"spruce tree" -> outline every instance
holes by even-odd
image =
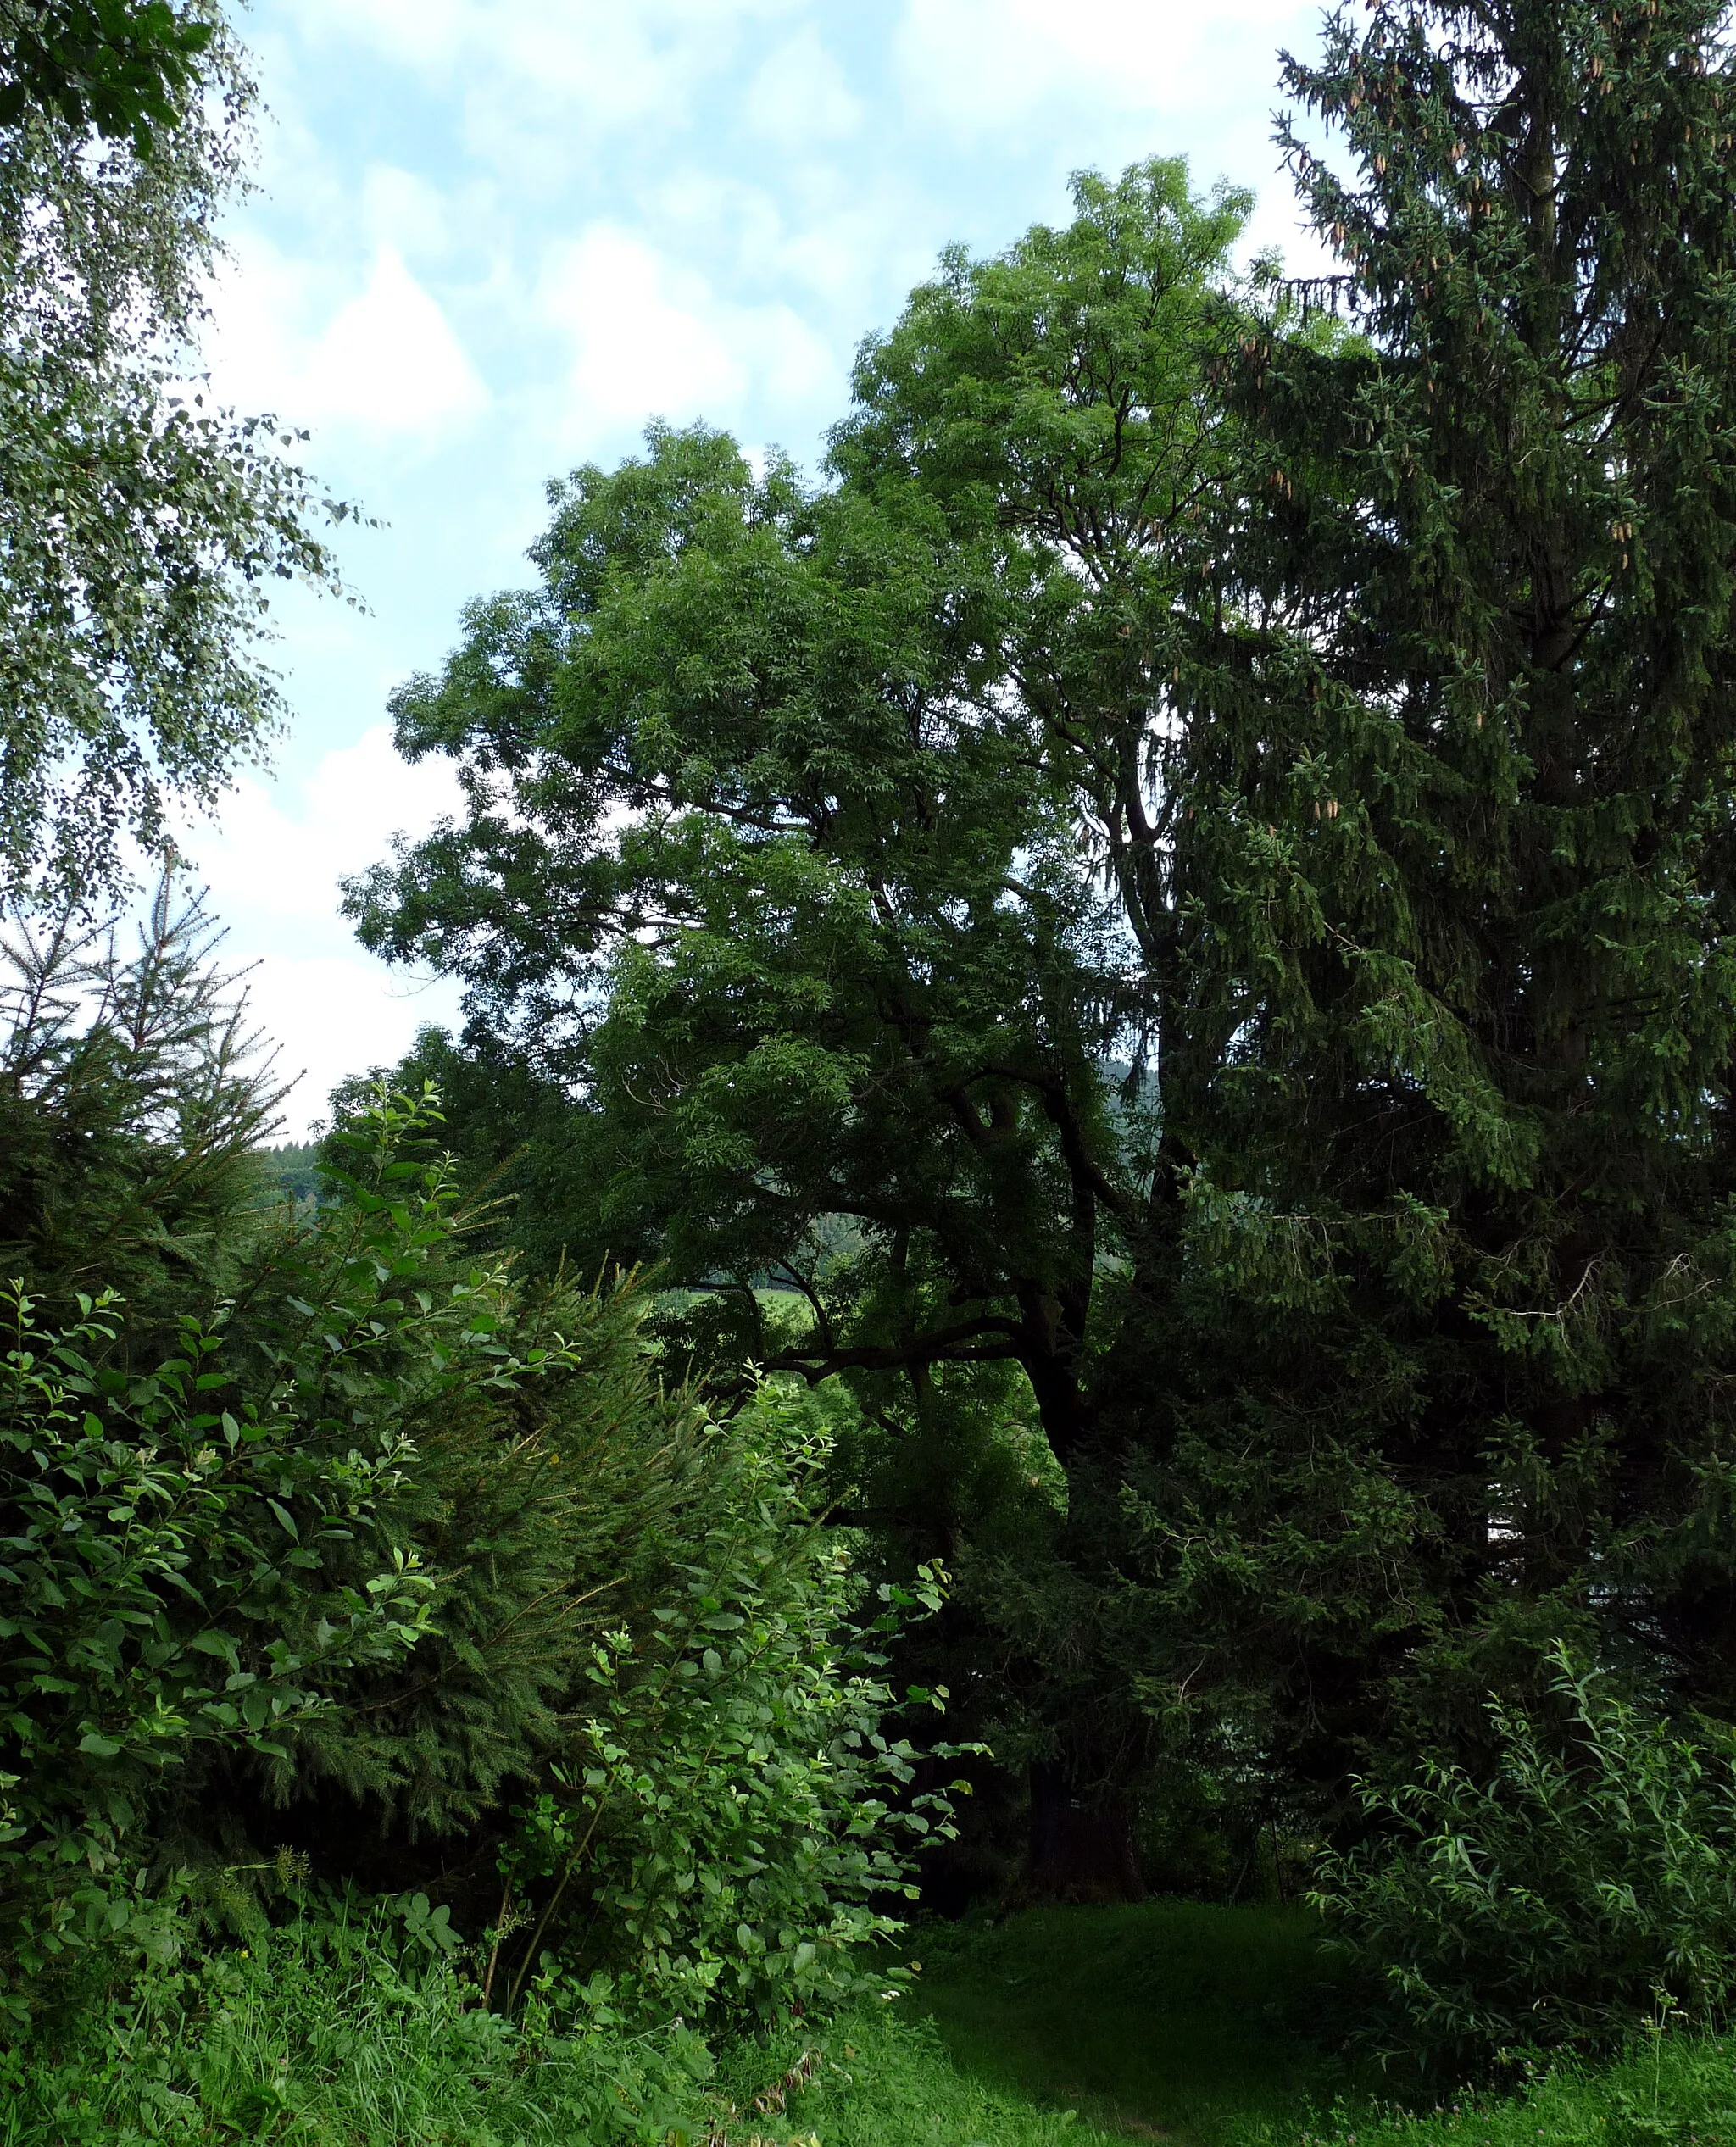
[[[1185,1325],[1195,1371],[1140,1463],[1145,1556],[1171,1669],[1260,1696],[1299,1764],[1335,1779],[1356,1744],[1474,1746],[1488,1688],[1529,1683],[1550,1635],[1596,1650],[1658,1698],[1724,1710],[1736,1701],[1736,1449],[1729,1423],[1736,1277],[1729,1060],[1736,1027],[1730,701],[1736,520],[1736,75],[1718,7],[1697,0],[1383,4],[1331,19],[1318,64],[1286,64],[1288,88],[1338,147],[1285,136],[1303,200],[1344,270],[1323,286],[1281,289],[1266,318],[1227,337],[1222,374],[1245,453],[1177,684],[1193,814],[1177,869],[1192,895],[1194,1004],[1215,1009],[1227,1046],[1193,1123]],[[1298,317],[1324,298],[1338,331]]]

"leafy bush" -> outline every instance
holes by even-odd
[[[270,1106],[195,905],[175,913],[165,884],[136,960],[64,933],[14,933],[0,1063],[0,1117],[30,1136],[0,1176],[0,1224],[17,1262],[0,1399],[0,1767],[16,1794],[0,1849],[0,1967],[14,1990],[103,1937],[169,1958],[186,1932],[177,1902],[235,1894],[225,1877],[287,1838],[326,1880],[362,1888],[421,1884],[470,1931],[494,1905],[486,1874],[498,1856],[509,1885],[494,1922],[491,2004],[583,2000],[593,2017],[759,2017],[850,1988],[849,1950],[889,1927],[878,1901],[907,1885],[899,1844],[945,1821],[936,1797],[910,1794],[917,1755],[880,1727],[892,1699],[877,1650],[906,1601],[862,1631],[848,1539],[820,1515],[826,1444],[811,1403],[768,1387],[727,1427],[663,1380],[630,1282],[586,1293],[561,1276],[530,1286],[470,1240],[474,1220],[434,1144],[438,1099],[369,1089],[325,1145],[317,1202],[275,1197],[249,1151]],[[145,1303],[92,1287],[113,1265]]]
[[[0,1377],[0,1576],[8,1589],[0,1625],[0,1703],[5,1706],[6,1788],[14,1794],[0,1857],[3,1942],[27,1974],[67,1946],[135,1922],[124,1885],[128,1847],[164,1772],[203,1741],[281,1752],[287,1728],[325,1704],[319,1683],[326,1673],[409,1650],[426,1625],[429,1584],[412,1558],[386,1559],[357,1585],[321,1575],[326,1547],[374,1533],[380,1505],[398,1485],[402,1450],[320,1452],[292,1395],[223,1406],[222,1335],[186,1323],[183,1354],[137,1377],[92,1358],[115,1334],[109,1300],[92,1304],[77,1327],[54,1336],[35,1328],[31,1301],[15,1288],[0,1296],[13,1329]]]
[[[1364,1803],[1378,1831],[1362,1848],[1327,1861],[1314,1901],[1388,1993],[1393,2039],[1456,2061],[1532,2048],[1605,2044],[1664,2011],[1705,2025],[1724,2018],[1736,1994],[1736,1756],[1644,1711],[1558,1644],[1550,1652],[1552,1708],[1531,1714],[1491,1701],[1488,1710],[1500,1754],[1493,1778],[1480,1783],[1460,1766],[1431,1762],[1420,1780],[1394,1790],[1364,1786]]]
[[[863,1588],[847,1540],[825,1526],[819,1506],[832,1442],[807,1395],[769,1383],[729,1426],[712,1431],[714,1460],[691,1540],[673,1545],[672,1590],[633,1631],[621,1627],[591,1649],[579,1721],[506,1859],[508,1897],[542,1880],[545,1896],[520,1948],[515,1988],[532,1975],[547,1933],[568,1977],[585,1977],[587,2005],[734,2023],[833,2000],[863,1984],[852,1951],[898,1927],[878,1905],[916,1894],[899,1846],[953,1831],[946,1793],[912,1791],[920,1754],[883,1726],[894,1705],[882,1649],[909,1610],[938,1606],[937,1576],[922,1568],[913,1595],[882,1584],[881,1615],[859,1626]]]
[[[526,1291],[498,1260],[473,1260],[467,1250],[469,1216],[442,1158],[416,1154],[439,1121],[431,1099],[392,1099],[381,1090],[327,1141],[324,1201],[308,1226],[289,1231],[250,1284],[243,1321],[254,1337],[258,1378],[322,1378],[342,1416],[376,1439],[398,1432],[415,1448],[379,1520],[393,1556],[420,1560],[435,1583],[434,1610],[411,1656],[352,1670],[334,1689],[337,1705],[302,1725],[287,1755],[264,1771],[267,1804],[347,1806],[343,1827],[361,1854],[345,1873],[366,1885],[365,1859],[387,1834],[401,1847],[486,1825],[504,1780],[531,1777],[559,1749],[587,1646],[625,1617],[637,1621],[667,1577],[675,1515],[706,1508],[704,1418],[688,1397],[665,1389],[640,1336],[638,1294],[626,1283],[587,1293],[564,1281]],[[314,1324],[323,1352],[316,1366],[284,1352],[310,1306],[327,1306]],[[359,1322],[378,1332],[371,1355],[333,1346]]]
[[[260,1755],[287,1787],[310,1729],[338,1712],[340,1680],[402,1659],[431,1635],[433,1609],[453,1592],[425,1571],[413,1530],[416,1426],[437,1413],[460,1416],[470,1394],[509,1395],[561,1360],[558,1349],[515,1356],[501,1340],[505,1277],[442,1272],[453,1216],[437,1170],[399,1160],[401,1142],[421,1123],[418,1107],[381,1097],[348,1137],[372,1162],[372,1177],[292,1238],[272,1273],[281,1294],[237,1324],[232,1306],[181,1319],[176,1353],[143,1366],[130,1362],[120,1308],[112,1299],[81,1299],[81,1319],[60,1332],[43,1332],[23,1289],[8,1293],[12,1332],[0,1377],[0,1573],[8,1589],[0,1628],[1,1764],[17,1799],[0,1865],[4,1944],[26,1974],[69,1945],[149,1921],[127,1909],[128,1868],[138,1861],[168,1775],[212,1745]]]

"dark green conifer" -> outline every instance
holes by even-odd
[[[1225,359],[1245,448],[1244,483],[1205,589],[1199,654],[1181,676],[1196,815],[1182,869],[1194,899],[1197,1004],[1216,1007],[1230,1043],[1192,1140],[1193,1282],[1202,1370],[1144,1483],[1147,1540],[1176,1654],[1276,1699],[1294,1744],[1335,1774],[1351,1737],[1473,1738],[1488,1685],[1526,1678],[1543,1635],[1577,1633],[1687,1702],[1722,1709],[1736,1699],[1736,1566],[1730,1410],[1736,1221],[1731,1202],[1733,560],[1736,560],[1736,66],[1710,0],[1383,4],[1332,19],[1318,64],[1287,64],[1288,86],[1349,155],[1285,137],[1305,202],[1345,265],[1325,292],[1292,287]],[[1332,299],[1346,333],[1298,333],[1297,298]]]

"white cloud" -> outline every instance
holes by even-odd
[[[304,261],[291,262],[255,242],[237,247],[237,267],[219,287],[213,373],[225,397],[250,407],[270,407],[296,422],[425,442],[469,422],[487,409],[490,395],[437,303],[409,271],[395,247],[382,244],[374,252],[363,287],[334,303],[330,271]]]
[[[450,213],[445,197],[421,175],[378,162],[369,166],[361,182],[361,222],[376,246],[409,253],[437,256],[444,253],[450,242]]]
[[[315,1124],[330,1120],[329,1098],[342,1081],[398,1061],[414,1043],[418,1029],[426,1025],[456,1026],[457,992],[444,982],[430,987],[395,979],[364,956],[298,957],[271,954],[262,957],[246,980],[249,1014],[254,1024],[278,1047],[273,1070],[278,1084],[292,1084],[280,1110],[282,1139],[303,1140]],[[235,950],[232,934],[225,954]]]
[[[863,106],[847,89],[840,66],[811,31],[804,31],[768,54],[748,87],[744,102],[744,114],[756,131],[788,147],[837,140],[856,132],[863,115]]]
[[[1120,113],[1149,111],[1199,117],[1202,112],[1249,110],[1250,68],[1259,71],[1261,101],[1276,75],[1278,45],[1310,41],[1319,9],[1289,0],[1223,0],[1210,7],[1175,0],[908,0],[897,35],[898,56],[907,94],[914,103],[971,132],[1008,125],[1053,103],[1088,97],[1096,107]]]
[[[652,414],[682,422],[702,416],[726,421],[758,398],[804,410],[838,398],[843,368],[821,337],[787,303],[746,305],[722,300],[704,275],[670,259],[643,238],[615,225],[597,224],[549,256],[541,281],[540,311],[571,341],[572,427],[581,437],[593,438],[639,426]]]
[[[229,930],[225,957],[236,965],[254,965],[248,982],[253,1016],[279,1049],[281,1076],[300,1076],[285,1110],[292,1136],[324,1112],[328,1093],[342,1077],[400,1057],[422,1024],[455,1019],[459,993],[453,983],[391,969],[361,948],[339,911],[342,879],[387,856],[395,832],[420,836],[459,804],[448,765],[437,759],[410,765],[395,754],[388,727],[380,724],[348,746],[326,754],[298,786],[249,774],[224,799],[220,820],[184,830],[182,846],[191,872],[209,887],[213,913]]]
[[[443,70],[453,61],[481,27],[481,10],[470,0],[303,0],[301,26],[305,31],[368,44],[398,64],[425,70]]]
[[[224,917],[239,919],[263,907],[287,925],[331,924],[337,916],[341,880],[386,854],[394,833],[426,833],[442,815],[460,811],[461,799],[448,763],[437,756],[412,765],[397,754],[388,726],[371,726],[355,743],[327,752],[298,785],[258,774],[245,774],[223,800],[217,824],[188,832],[185,846],[210,887],[214,902]]]
[[[792,11],[798,0],[304,0],[306,27],[316,38],[370,46],[393,62],[440,84],[461,81],[476,104],[481,136],[499,139],[515,108],[520,124],[554,107],[570,121],[614,131],[653,120],[665,126],[680,124],[696,87],[733,58],[743,32]],[[509,84],[514,95],[503,103],[498,92]]]

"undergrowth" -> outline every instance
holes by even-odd
[[[1127,2134],[1099,2129],[1071,2108],[1047,2105],[954,2062],[933,2022],[899,2005],[870,2003],[843,2016],[810,2044],[787,2034],[774,2041],[768,2054],[785,2065],[770,2094],[754,2084],[766,2073],[767,2045],[730,2053],[721,2070],[727,2097],[721,2129],[729,2147],[793,2141],[815,2147],[1121,2147]]]
[[[1639,2037],[1614,2060],[1600,2063],[1574,2062],[1534,2072],[1518,2090],[1504,2095],[1461,2096],[1429,2112],[1383,2116],[1343,2112],[1302,2128],[1251,2128],[1242,2134],[1242,2147],[1736,2147],[1736,2039],[1676,2033]]]
[[[1666,2033],[1664,2018],[1613,2061],[1533,2072],[1516,2090],[1407,2114],[1318,2072],[1305,2081],[1279,2066],[1261,1975],[1299,1960],[1277,1925],[1266,1932],[1263,1970],[1212,1977],[1213,1917],[1224,1966],[1245,1930],[1223,1912],[1159,1904],[1144,1911],[1044,1911],[941,1950],[926,2016],[909,2000],[868,1999],[827,2024],[801,2021],[713,2050],[679,2024],[644,2034],[558,2023],[536,1994],[512,2023],[476,2005],[476,1984],[449,1961],[373,1921],[295,1925],[181,1968],[147,1972],[130,1992],[39,2022],[29,2041],[0,2059],[0,2147],[138,2147],[158,2141],[268,2143],[272,2147],[1074,2147],[1161,2139],[1193,2147],[1736,2147],[1736,2040]],[[991,2047],[985,2014],[964,2034],[943,2003],[944,1978],[970,1972],[1023,2011],[1000,2022],[1019,2046]],[[1132,1957],[1113,1944],[1118,1922],[1167,1936],[1166,1960],[1147,1963],[1143,2000]],[[1104,1937],[1103,1971],[1093,1981],[1081,1967]],[[1118,1965],[1128,2001],[1118,2012],[1109,2001]],[[1071,2039],[1054,2040],[1054,2020],[1071,2010]],[[1281,2077],[1297,2098],[1278,2107]]]
[[[141,2147],[156,2141],[269,2141],[275,2147],[1109,2147],[1109,2137],[955,2067],[928,2022],[903,2019],[889,1998],[871,2000],[820,2030],[794,2026],[771,2041],[744,2038],[727,2048],[720,2067],[703,2038],[677,2023],[646,2034],[557,2025],[536,1993],[514,2022],[477,2007],[476,1987],[447,1959],[402,1944],[378,1917],[354,1924],[300,1922],[181,1969],[146,1972],[124,1998],[86,2000],[0,2060],[0,2147]]]
[[[1311,2107],[1328,2106],[1361,2084],[1342,2058],[1343,2026],[1352,2003],[1332,1961],[1322,1955],[1318,1922],[1301,1910],[1158,1899],[1136,1905],[1032,1908],[989,1929],[932,1926],[915,1936],[910,1950],[920,1964],[913,2001],[935,2018],[948,2050],[962,2066],[1050,2106],[1073,2107],[1100,2126],[1216,2144],[1250,2121],[1300,2123]]]
[[[534,1994],[517,2022],[476,2006],[474,1988],[444,1960],[401,1958],[373,1924],[302,1923],[270,1934],[252,1948],[211,1955],[190,1971],[145,1974],[124,2000],[87,2004],[0,2061],[0,2143],[8,2147],[101,2142],[107,2147],[160,2140],[262,2139],[300,2147],[571,2147],[574,2141],[650,2147],[702,2129],[711,2055],[702,2038],[678,2027],[638,2037],[607,2030],[558,2033]]]

